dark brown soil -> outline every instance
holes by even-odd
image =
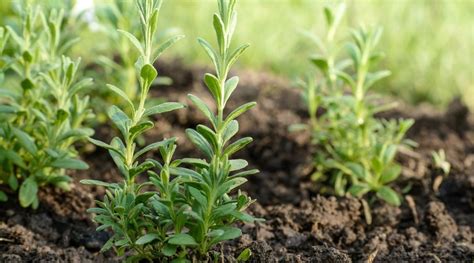
[[[267,220],[261,223],[243,225],[244,236],[215,249],[224,252],[226,261],[232,262],[244,248],[252,248],[252,262],[474,262],[474,118],[459,101],[455,101],[443,115],[428,106],[399,108],[381,117],[411,117],[417,121],[408,136],[420,144],[415,153],[407,152],[398,156],[404,166],[403,177],[395,186],[400,189],[410,189],[405,196],[407,200],[398,208],[376,202],[372,207],[373,224],[367,225],[361,201],[350,197],[319,196],[309,176],[312,171],[310,143],[308,133],[288,133],[288,125],[306,121],[306,116],[297,91],[290,88],[286,80],[259,73],[242,71],[240,87],[229,106],[233,107],[255,99],[259,105],[240,119],[240,136],[252,136],[256,141],[238,157],[248,159],[250,165],[261,170],[260,174],[253,176],[243,189],[259,201],[249,209],[254,214]],[[41,207],[36,211],[20,209],[14,197],[0,208],[0,262],[96,262],[121,261],[111,254],[102,255],[97,252],[108,237],[108,233],[95,232],[95,226],[85,210],[93,204],[93,199],[102,197],[103,189],[74,184],[72,191],[66,193],[51,189],[42,190]],[[158,64],[159,73],[173,77],[174,85],[167,87],[158,87],[152,91],[154,96],[161,96],[171,101],[189,102],[186,98],[187,92],[209,99],[209,95],[201,83],[203,68],[185,68],[178,62]],[[179,150],[176,157],[199,156],[184,136],[184,130],[206,120],[192,107],[156,118],[156,129],[148,134],[146,141],[158,140],[165,136],[179,136]],[[74,174],[75,179],[92,178],[110,181],[121,180],[105,150],[98,149],[83,156],[91,166],[90,171]],[[452,167],[450,175],[444,178],[436,192],[433,188],[441,174],[432,164],[431,151],[443,148]],[[97,129],[96,137],[110,138],[114,131],[106,125]]]

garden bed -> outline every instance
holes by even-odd
[[[257,100],[258,106],[240,119],[240,136],[251,136],[255,141],[237,156],[249,161],[251,167],[259,169],[260,173],[251,177],[242,189],[258,201],[250,208],[251,213],[267,221],[243,226],[244,236],[215,249],[223,252],[223,259],[230,262],[247,246],[252,250],[251,262],[348,262],[352,261],[397,262],[403,261],[422,262],[472,262],[474,255],[474,117],[458,100],[453,102],[446,113],[441,113],[427,106],[416,107],[400,107],[383,115],[392,118],[414,118],[416,122],[407,135],[420,144],[415,153],[403,153],[398,157],[404,167],[402,177],[396,184],[397,189],[411,189],[405,196],[405,200],[399,208],[376,202],[372,207],[373,224],[367,225],[362,203],[355,198],[318,195],[317,187],[310,179],[312,168],[311,150],[309,133],[288,133],[288,125],[304,122],[307,118],[297,90],[291,89],[288,81],[261,73],[240,71],[241,83],[229,105],[229,109],[248,101]],[[95,232],[95,226],[86,210],[93,205],[93,199],[102,197],[104,190],[98,187],[83,186],[77,182],[81,179],[99,179],[105,181],[120,181],[119,176],[107,152],[102,149],[97,149],[82,156],[92,168],[73,174],[75,182],[70,193],[46,187],[40,194],[41,204],[39,210],[21,209],[13,195],[0,209],[0,262],[63,262],[95,262],[120,261],[111,253],[99,254],[100,247],[108,239],[108,232]],[[153,96],[164,97],[169,101],[189,102],[185,96],[191,92],[202,98],[212,99],[200,80],[206,69],[201,67],[185,68],[178,62],[158,64],[158,74],[172,77],[174,85],[152,89]],[[176,158],[187,156],[199,156],[185,137],[184,130],[206,121],[194,107],[159,116],[156,120],[156,128],[148,133],[146,140],[150,142],[168,136],[179,137]],[[434,179],[440,174],[432,166],[431,151],[443,148],[452,167],[450,175],[443,180],[437,192],[433,190]],[[109,141],[114,132],[108,125],[97,128],[95,136]]]

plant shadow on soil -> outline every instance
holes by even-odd
[[[355,198],[318,195],[315,185],[309,178],[312,171],[310,136],[305,133],[288,133],[289,125],[306,121],[305,111],[297,91],[290,88],[287,81],[271,75],[242,70],[240,85],[230,103],[229,109],[255,99],[258,106],[239,119],[241,136],[251,136],[255,141],[237,156],[249,161],[251,167],[261,170],[242,189],[258,201],[249,210],[255,216],[265,218],[265,222],[242,225],[244,236],[214,248],[220,251],[224,262],[235,262],[235,258],[245,247],[252,250],[251,262],[472,262],[474,256],[474,116],[456,99],[445,113],[440,113],[427,106],[399,108],[381,115],[392,118],[407,117],[414,118],[416,122],[407,136],[420,144],[415,154],[400,154],[399,159],[404,166],[402,179],[394,186],[400,190],[410,185],[411,189],[405,197],[406,201],[398,208],[377,202],[372,205],[372,224],[368,225],[365,220],[362,203]],[[70,192],[47,188],[40,191],[41,206],[37,211],[19,208],[16,198],[10,194],[10,201],[0,206],[0,262],[116,262],[121,260],[111,252],[101,254],[97,251],[110,235],[106,232],[95,232],[95,226],[86,210],[94,204],[94,198],[102,198],[104,188],[79,185],[78,180],[89,178],[119,182],[120,177],[106,151],[98,149],[82,156],[91,166],[90,170],[72,173],[74,183]],[[203,67],[184,67],[178,60],[158,64],[160,75],[170,76],[173,80],[172,86],[154,88],[151,95],[190,104],[185,95],[192,93],[208,101],[212,100],[202,83]],[[166,114],[155,119],[156,128],[147,134],[146,142],[174,136],[179,138],[177,157],[200,156],[185,137],[185,129],[206,121],[193,106],[187,109]],[[452,165],[451,174],[443,180],[437,192],[432,189],[439,172],[432,165],[430,152],[441,148],[446,151],[447,159]],[[109,140],[115,132],[108,126],[100,126],[94,137]]]

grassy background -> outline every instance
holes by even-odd
[[[382,66],[392,70],[392,76],[377,85],[379,91],[400,97],[412,103],[427,101],[439,106],[444,106],[455,96],[460,95],[474,110],[474,1],[466,0],[353,0],[348,2],[348,10],[343,26],[347,28],[362,25],[381,25],[385,29],[379,48],[387,54]],[[236,43],[250,43],[251,47],[239,62],[241,67],[269,70],[293,78],[299,76],[310,67],[306,59],[313,51],[314,47],[299,31],[308,30],[316,34],[324,34],[325,26],[321,8],[329,1],[303,0],[238,0],[239,21],[236,36]],[[215,9],[215,1],[207,0],[174,0],[165,2],[161,15],[161,24],[165,27],[179,27],[187,37],[170,52],[188,60],[209,63],[195,39],[199,36],[214,40],[211,16]],[[340,29],[341,34],[348,31]]]
[[[411,103],[429,102],[437,106],[443,107],[455,96],[460,96],[474,109],[474,8],[474,0],[347,0],[348,10],[340,33],[347,33],[347,27],[355,27],[362,24],[383,26],[384,32],[379,48],[387,54],[381,66],[392,71],[392,76],[377,85],[377,89],[381,92],[399,97]],[[296,78],[311,68],[306,58],[315,51],[310,41],[299,32],[306,29],[315,34],[325,34],[325,25],[321,8],[330,1],[310,0],[238,0],[239,21],[235,39],[235,43],[250,43],[251,47],[241,59],[238,66],[270,71],[287,77],[291,79]],[[198,36],[214,41],[212,26],[212,14],[216,9],[216,2],[212,0],[165,0],[160,17],[161,28],[178,28],[187,36],[167,53],[181,57],[187,61],[199,63],[210,63],[196,40]],[[80,45],[77,49],[85,61],[93,60],[97,50],[112,50],[106,45],[114,45],[103,38],[104,34],[90,32],[85,34]],[[6,20],[12,3],[20,0],[0,1],[0,24]],[[54,6],[75,0],[42,0],[38,2],[46,6],[48,2]],[[106,4],[108,0],[95,0],[96,4]],[[89,2],[84,0],[76,0],[80,2]]]

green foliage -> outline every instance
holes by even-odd
[[[451,169],[451,165],[448,160],[447,162],[445,151],[442,149],[441,149],[437,151],[432,151],[431,156],[432,154],[433,163],[435,168],[442,170],[445,176],[449,175]]]
[[[230,192],[246,182],[245,176],[257,173],[258,170],[242,170],[248,165],[245,160],[230,158],[233,154],[252,141],[249,137],[232,142],[231,139],[238,133],[239,125],[236,118],[257,104],[253,101],[237,107],[225,117],[224,112],[228,100],[237,87],[239,80],[237,76],[228,78],[230,69],[233,64],[249,45],[243,45],[234,49],[230,48],[237,21],[237,15],[234,9],[236,0],[218,0],[218,11],[213,17],[213,26],[216,34],[217,48],[213,48],[206,40],[199,38],[199,42],[213,63],[216,74],[206,73],[203,80],[214,99],[217,112],[210,110],[210,106],[194,95],[189,95],[190,101],[208,118],[209,126],[200,124],[194,129],[187,129],[186,133],[191,142],[201,151],[206,158],[205,160],[197,160],[193,159],[189,162],[194,169],[192,180],[183,181],[187,196],[192,196],[195,200],[189,204],[193,212],[191,223],[187,225],[190,234],[197,242],[199,252],[203,255],[214,245],[223,241],[236,238],[241,235],[241,230],[230,225],[236,221],[254,221],[255,219],[243,211],[254,201],[239,191],[236,197],[231,197]]]
[[[100,66],[91,70],[96,76],[99,95],[97,101],[97,112],[102,113],[102,109],[106,102],[124,107],[129,100],[138,104],[140,97],[140,86],[136,77],[135,60],[142,48],[141,45],[135,36],[142,36],[140,20],[136,19],[137,7],[134,1],[115,0],[107,3],[97,3],[96,12],[99,24],[97,30],[107,36],[106,41],[108,44],[105,50],[99,50],[100,54],[94,62]],[[127,96],[128,100],[124,100],[118,97],[108,89],[101,89],[107,83],[123,83],[118,88]],[[160,56],[163,51],[172,45],[183,37],[181,34],[170,38],[160,45],[160,49],[156,50],[156,57]],[[164,30],[156,35],[152,40],[154,45],[170,35],[170,30]],[[172,81],[169,78],[160,76],[153,81],[157,84],[168,84]],[[157,99],[150,98],[146,101],[149,105],[159,103]]]
[[[80,60],[74,61],[63,55],[72,45],[76,39],[62,35],[64,12],[52,9],[47,15],[37,8],[28,8],[24,13],[22,30],[18,32],[10,27],[0,28],[0,88],[0,183],[7,183],[13,191],[19,191],[19,198],[21,206],[37,208],[39,202],[37,197],[38,187],[49,184],[66,189],[71,178],[66,173],[67,169],[88,169],[87,164],[78,159],[74,143],[93,134],[93,130],[84,127],[82,123],[93,116],[88,107],[89,97],[81,95],[91,83],[92,79],[82,78],[78,68]],[[16,47],[13,53],[1,56],[1,51],[8,43]],[[1,81],[4,77],[8,80],[2,85]]]
[[[233,239],[241,235],[241,230],[231,224],[237,221],[254,221],[255,219],[243,211],[254,201],[239,191],[236,197],[230,195],[231,191],[246,182],[245,176],[259,172],[255,170],[242,171],[247,165],[246,160],[230,159],[231,155],[250,143],[251,138],[244,138],[231,143],[231,139],[238,131],[237,117],[255,105],[255,103],[244,104],[225,117],[224,114],[225,105],[238,83],[238,77],[227,78],[231,66],[246,47],[245,45],[231,52],[230,47],[231,38],[236,24],[235,1],[219,0],[219,13],[214,16],[214,24],[219,46],[217,52],[204,39],[198,39],[215,64],[217,75],[206,74],[205,82],[217,102],[217,115],[198,97],[190,95],[190,100],[208,117],[212,128],[199,124],[196,129],[188,129],[186,132],[190,140],[206,156],[205,160],[193,158],[177,160],[172,159],[176,146],[174,138],[150,144],[139,150],[135,142],[136,138],[153,127],[153,123],[147,120],[148,116],[184,107],[177,103],[165,103],[149,107],[145,106],[148,92],[158,74],[152,65],[157,57],[174,42],[174,38],[156,49],[152,49],[159,9],[161,1],[142,0],[137,3],[140,16],[143,35],[142,41],[132,34],[123,32],[136,48],[140,55],[136,63],[140,87],[140,98],[137,106],[123,90],[110,85],[109,88],[122,98],[131,110],[130,114],[125,113],[122,109],[116,106],[111,106],[108,112],[110,118],[120,131],[123,139],[116,137],[109,143],[89,139],[95,144],[108,150],[124,178],[122,183],[110,183],[84,179],[83,183],[104,186],[107,190],[103,201],[97,201],[97,207],[89,210],[98,215],[94,218],[100,225],[97,230],[110,229],[115,233],[103,248],[104,251],[113,247],[122,255],[129,249],[135,253],[127,260],[136,262],[141,259],[182,260],[191,257],[208,258],[208,251],[215,245],[223,241]],[[139,158],[144,154],[157,149],[161,156],[161,160]],[[141,184],[136,183],[136,177],[145,173],[149,174],[149,181]],[[247,252],[242,256],[242,261],[249,257],[251,253]],[[156,191],[144,191],[152,188]]]
[[[414,144],[403,137],[412,124],[414,120],[387,120],[375,118],[375,114],[392,107],[394,105],[376,102],[376,97],[368,92],[376,82],[390,75],[389,70],[371,71],[384,54],[375,51],[382,32],[380,28],[367,29],[363,28],[351,31],[352,40],[345,44],[349,59],[341,54],[341,43],[335,40],[335,34],[344,13],[345,5],[341,4],[334,8],[325,8],[324,12],[328,28],[327,34],[323,40],[313,35],[314,42],[318,45],[319,53],[310,59],[319,72],[317,79],[321,79],[318,83],[313,76],[309,76],[307,81],[299,83],[303,90],[303,98],[306,103],[310,117],[309,127],[313,134],[313,141],[320,149],[315,158],[316,170],[312,179],[330,182],[335,193],[341,195],[348,193],[360,197],[369,193],[397,207],[400,203],[400,199],[396,191],[388,185],[397,179],[401,172],[401,168],[395,161],[396,154],[399,148]],[[325,112],[319,117],[317,113],[318,108],[324,108]]]
[[[183,209],[178,210],[176,206],[184,201],[185,197],[180,193],[181,187],[178,183],[182,179],[178,177],[172,178],[170,174],[170,168],[177,166],[178,162],[172,162],[172,156],[176,147],[174,138],[164,140],[147,145],[140,149],[136,143],[136,139],[150,129],[154,127],[154,123],[148,120],[149,116],[185,107],[181,104],[167,102],[157,105],[147,105],[148,93],[158,74],[153,65],[161,53],[171,45],[166,43],[157,48],[153,48],[154,39],[156,35],[159,11],[162,2],[158,0],[140,0],[136,2],[140,21],[142,36],[140,40],[130,32],[120,31],[131,43],[139,56],[135,63],[135,72],[134,77],[138,79],[139,88],[138,93],[138,101],[133,100],[133,95],[127,94],[124,87],[118,88],[112,85],[108,85],[109,89],[122,99],[128,109],[128,113],[114,105],[109,108],[108,113],[109,117],[121,133],[121,138],[115,136],[109,144],[91,138],[90,141],[100,147],[108,149],[123,178],[123,183],[109,183],[93,180],[83,180],[82,183],[104,186],[107,190],[103,201],[97,201],[97,208],[92,208],[88,211],[96,214],[95,219],[100,225],[97,230],[111,229],[114,234],[101,250],[104,251],[114,247],[121,256],[128,250],[132,250],[136,253],[128,260],[134,261],[157,258],[174,255],[177,247],[174,243],[181,242],[178,235],[182,232],[185,218]],[[150,159],[143,160],[142,156],[158,149],[162,156],[163,163]],[[149,172],[151,181],[140,184],[136,183],[137,176]],[[158,188],[159,192],[146,192],[142,189],[154,185]],[[155,167],[161,172],[157,174],[150,170]],[[170,236],[170,231],[177,234]],[[122,85],[133,85],[127,82]]]

